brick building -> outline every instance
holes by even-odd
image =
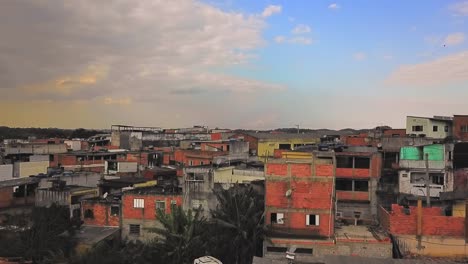
[[[148,240],[154,238],[154,234],[145,230],[148,228],[157,227],[161,225],[157,220],[157,215],[156,213],[158,208],[165,210],[166,213],[170,213],[172,205],[182,206],[182,191],[179,187],[166,188],[159,186],[152,186],[154,187],[137,188],[130,190],[124,191],[122,197],[122,238],[125,239],[125,238],[133,240]]]
[[[464,141],[468,141],[468,115],[454,115],[453,120],[453,135],[454,139]]]
[[[272,254],[283,248],[295,247],[300,251],[312,254],[313,247],[318,244],[330,243],[334,233],[334,208],[333,197],[334,169],[333,157],[331,153],[316,154],[311,152],[308,158],[298,159],[282,159],[270,160],[265,166],[265,204],[266,224],[268,231],[268,238],[265,243],[265,255]]]
[[[81,214],[85,225],[96,226],[105,226],[120,227],[120,211],[121,213],[120,196],[106,196],[106,198],[100,197],[93,198],[87,199],[81,201]]]

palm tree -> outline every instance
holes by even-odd
[[[253,256],[258,252],[262,245],[262,241],[264,232],[263,224],[264,216],[264,207],[263,196],[259,195],[252,187],[244,187],[238,185],[228,190],[222,190],[216,193],[218,204],[217,209],[211,212],[213,219],[216,224],[215,231],[217,235],[212,238],[217,243],[212,247],[218,247],[213,255],[218,256],[225,263],[252,263]],[[224,244],[218,242],[224,240]]]
[[[205,219],[200,217],[198,211],[194,213],[190,210],[186,212],[179,206],[173,206],[170,214],[167,214],[163,211],[158,209],[157,213],[158,219],[163,227],[159,228],[151,228],[150,231],[157,233],[156,246],[157,250],[162,253],[163,263],[184,264],[192,263],[194,259],[204,255],[205,251],[205,241],[202,237],[205,230]]]

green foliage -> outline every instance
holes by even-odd
[[[166,214],[163,210],[158,210],[157,215],[162,227],[160,228],[152,228],[151,231],[157,234],[156,247],[162,254],[163,263],[183,264],[188,263],[192,263],[194,259],[204,255],[205,251],[205,242],[203,238],[206,223],[205,219],[201,218],[198,212],[194,214],[190,209],[186,212],[179,206],[173,206],[170,214]]]
[[[237,186],[228,190],[222,190],[216,193],[219,204],[216,210],[211,212],[215,225],[211,228],[212,234],[210,242],[210,246],[213,255],[219,258],[224,264],[237,263],[252,263],[253,256],[261,254],[262,241],[264,234],[264,229],[263,225],[264,217],[264,207],[263,196],[259,195],[252,187],[245,187]]]
[[[0,128],[0,140],[7,139],[27,139],[28,137],[47,138],[83,138],[88,138],[92,136],[97,134],[102,133],[102,131],[96,130],[91,130],[80,128],[74,130],[70,129],[48,128],[13,128],[2,126]]]

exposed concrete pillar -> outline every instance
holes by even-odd
[[[422,235],[422,200],[420,199],[418,199],[417,204],[417,235],[420,236]]]

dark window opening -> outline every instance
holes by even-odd
[[[419,126],[412,126],[412,131],[415,132],[422,132],[423,130],[423,126],[417,125]]]
[[[306,225],[309,226],[318,226],[319,224],[319,215],[315,215],[311,214],[310,215],[306,215]]]
[[[294,253],[305,254],[313,254],[313,249],[309,248],[297,248]]]
[[[271,219],[270,217],[271,221],[271,224],[283,224],[284,222],[284,214],[282,213],[271,213]]]
[[[130,224],[129,227],[129,233],[130,235],[134,235],[139,236],[140,234],[140,225],[134,224]]]
[[[461,128],[461,132],[465,132],[464,133],[468,132],[468,125],[462,125]]]
[[[431,179],[433,184],[442,185],[444,184],[444,175],[442,174],[431,174]]]
[[[369,184],[367,180],[355,180],[354,183],[354,191],[356,191],[367,192],[369,189]]]
[[[445,126],[444,129],[445,132],[449,132],[449,126]]]
[[[279,149],[284,150],[291,150],[291,144],[279,144]]]
[[[340,157],[336,157],[337,163],[337,168],[352,168],[353,166],[352,157],[342,156],[338,156]]]
[[[92,209],[86,209],[84,213],[84,218],[89,219],[94,219],[94,214]]]
[[[352,180],[346,179],[336,179],[336,190],[347,191],[352,191]]]
[[[448,156],[448,160],[451,161],[452,161],[452,151],[449,151]]]
[[[230,151],[230,145],[227,145],[226,147],[226,151]]]
[[[355,168],[369,169],[370,167],[370,158],[359,157],[355,157]]]
[[[52,162],[54,161],[54,156],[55,155],[51,154],[49,156],[49,161]]]
[[[111,206],[111,216],[118,216],[119,214],[120,210],[119,206]]]
[[[284,253],[288,250],[287,249],[286,247],[267,247],[267,251],[269,252],[273,252]]]
[[[113,162],[109,161],[108,164],[108,171],[110,170],[117,171],[118,166],[117,162]]]
[[[433,132],[438,132],[438,126],[433,126]]]

